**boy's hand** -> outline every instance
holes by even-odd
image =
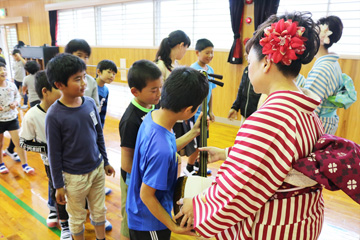
[[[181,227],[177,225],[172,231],[173,232],[179,234],[181,234],[193,236],[197,236],[195,232],[193,231],[192,230],[192,225],[191,225],[188,227]]]
[[[110,165],[108,165],[104,167],[105,171],[105,174],[108,176],[114,175],[112,176],[115,177],[115,172],[114,168]]]
[[[215,121],[215,116],[213,112],[209,112],[210,121],[213,122]]]
[[[200,131],[201,119],[203,115],[203,113],[201,112],[198,117],[198,118],[193,127],[191,130],[196,132],[196,136],[200,135]],[[209,126],[210,122],[208,116],[207,119],[207,127]]]
[[[17,102],[14,102],[9,105],[9,106],[11,109],[15,109],[17,105]]]
[[[66,204],[65,193],[65,189],[63,188],[58,188],[60,189],[56,189],[56,202],[61,205],[65,205]]]

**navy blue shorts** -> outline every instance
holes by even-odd
[[[10,121],[4,122],[0,122],[0,134],[2,134],[6,131],[10,131],[19,129],[20,128],[18,118],[15,119]]]
[[[138,231],[129,229],[130,236],[130,240],[170,240],[171,232],[169,229],[162,230],[156,231]]]

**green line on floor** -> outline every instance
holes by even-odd
[[[0,191],[1,191],[5,194],[11,199],[15,201],[17,204],[34,217],[44,225],[47,227],[46,219],[44,218],[34,210],[21,200],[12,193],[10,191],[0,184]],[[57,228],[49,228],[50,230],[60,237],[61,233],[61,231]]]

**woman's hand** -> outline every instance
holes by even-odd
[[[221,160],[225,160],[226,158],[226,156],[225,149],[222,149],[214,147],[201,147],[203,148],[198,148],[199,152],[204,151],[208,152],[208,163],[217,162],[215,161]]]
[[[231,108],[228,114],[228,117],[227,118],[231,121],[235,120],[236,118],[237,120],[237,111],[236,110]]]
[[[186,223],[188,227],[193,225],[193,208],[192,199],[190,198],[183,198],[185,199],[180,199],[177,203],[178,205],[182,205],[179,212],[175,217],[176,220],[182,216],[183,216],[182,220],[180,224],[180,227],[184,227]]]

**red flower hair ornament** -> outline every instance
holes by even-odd
[[[301,36],[305,32],[305,27],[298,26],[298,22],[294,22],[290,19],[286,21],[283,19],[279,20],[279,21],[264,29],[264,36],[259,43],[263,47],[262,52],[263,54],[268,56],[275,64],[280,62],[285,65],[290,65],[292,61],[298,59],[298,55],[302,55],[306,48],[303,42],[307,41],[307,38]]]

